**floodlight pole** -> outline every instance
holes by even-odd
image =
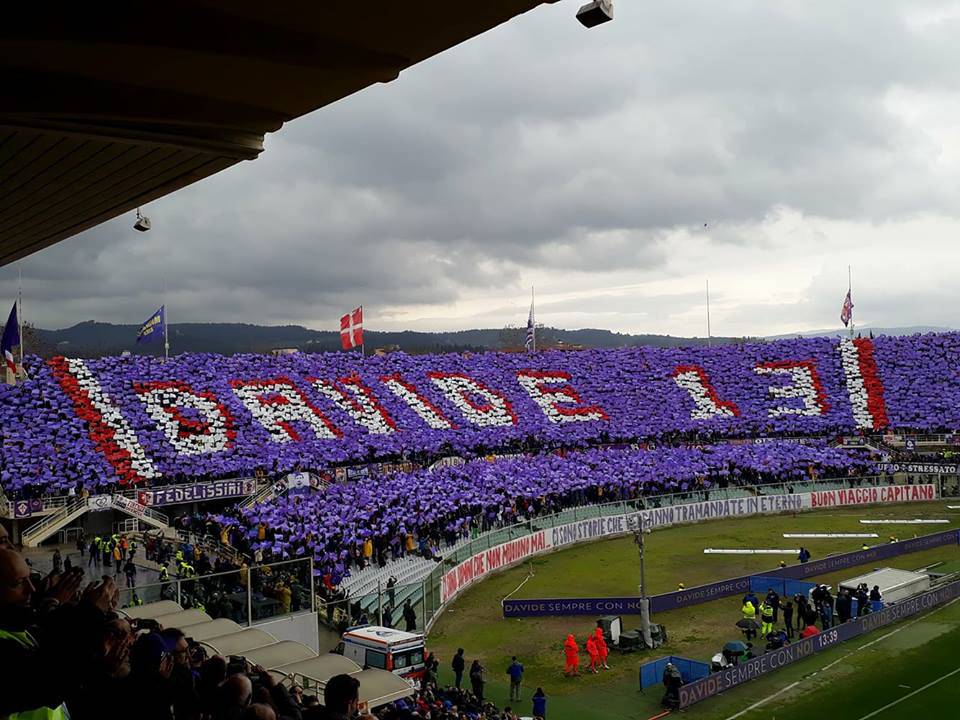
[[[640,584],[639,588],[640,594],[641,626],[641,631],[646,648],[653,648],[650,626],[649,600],[646,595],[645,584],[645,567],[644,522],[641,510],[636,513],[635,541],[637,545],[640,559]]]

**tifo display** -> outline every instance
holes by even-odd
[[[960,379],[953,369],[960,354],[958,333],[854,340],[804,339],[705,348],[596,350],[569,353],[388,356],[359,359],[355,354],[297,354],[277,356],[185,354],[166,361],[148,357],[28,360],[29,382],[0,390],[0,424],[3,434],[0,483],[9,491],[27,485],[66,488],[77,484],[135,483],[162,477],[228,477],[265,467],[278,472],[410,455],[468,455],[523,448],[526,442],[542,447],[671,439],[681,436],[702,439],[877,430],[887,426],[936,431],[960,424]]]

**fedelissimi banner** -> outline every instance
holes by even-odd
[[[820,508],[897,503],[936,500],[937,486],[928,484],[916,485],[867,486],[858,488],[716,500],[640,510],[645,528],[650,529],[706,520],[801,511]],[[632,513],[599,517],[550,528],[539,528],[533,520],[534,533],[474,555],[445,573],[441,581],[441,602],[446,603],[466,587],[489,574],[532,556],[567,545],[627,533]]]

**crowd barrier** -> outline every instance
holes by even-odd
[[[780,649],[771,651],[738,665],[710,675],[680,688],[680,708],[685,708],[749,681],[856,637],[944,604],[960,596],[960,580],[889,606],[877,612],[854,619],[809,638],[792,643]]]

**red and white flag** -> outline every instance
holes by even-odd
[[[361,306],[341,317],[340,322],[340,333],[342,348],[348,350],[363,345],[363,313],[362,306]]]
[[[840,318],[844,325],[844,326],[848,326],[850,321],[852,318],[852,311],[854,307],[851,297],[851,292],[849,289],[843,304]]]

